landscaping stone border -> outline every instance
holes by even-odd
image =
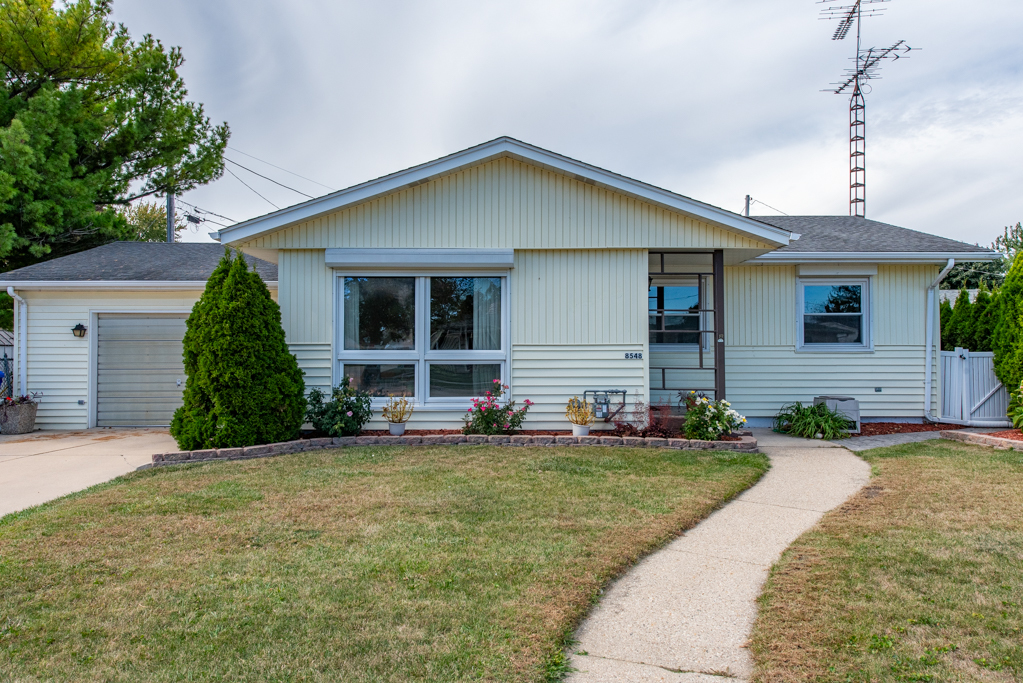
[[[741,436],[739,441],[703,441],[699,440],[608,436],[552,436],[502,435],[496,436],[474,435],[429,435],[425,436],[369,436],[308,439],[240,448],[213,449],[154,454],[152,458],[153,467],[196,462],[261,458],[293,453],[366,445],[398,445],[415,446],[455,444],[478,445],[499,445],[509,447],[536,446],[595,446],[664,448],[678,450],[721,450],[755,454],[758,447],[756,439],[748,435]]]
[[[962,442],[993,447],[1000,450],[1012,450],[1023,451],[1023,441],[996,437],[981,433],[968,432],[957,430],[940,431],[941,437],[945,439],[954,440]]]

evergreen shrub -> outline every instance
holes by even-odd
[[[941,338],[941,349],[947,351],[951,351],[955,348],[950,345],[951,338],[948,334],[949,325],[953,311],[951,301],[946,299],[941,301],[939,311]]]
[[[955,302],[948,324],[947,328],[943,330],[943,347],[947,345],[949,351],[957,347],[969,348],[972,335],[973,306],[970,301],[968,292],[965,288],[960,290]]]
[[[996,375],[1005,387],[1010,388],[1018,387],[1023,379],[1023,258],[1015,258],[1002,286],[998,293],[997,320],[991,344],[994,355],[994,367]]]
[[[229,249],[209,279],[205,291],[189,315],[184,342],[184,365],[187,378],[183,404],[174,414],[170,431],[182,450],[239,447],[292,440],[298,437],[306,409],[303,374],[286,344],[279,307],[259,275],[249,270],[241,253],[232,259]]]

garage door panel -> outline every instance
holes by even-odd
[[[174,411],[181,405],[185,378],[182,357],[182,341],[185,331],[185,315],[100,315],[97,324],[97,426],[141,426],[169,424]]]

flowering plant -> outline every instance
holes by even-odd
[[[721,436],[726,435],[746,424],[746,419],[730,407],[730,403],[725,400],[713,401],[691,390],[683,399],[686,407],[685,420],[682,428],[686,438],[702,440],[719,440]]]
[[[483,396],[472,399],[472,406],[463,417],[464,425],[463,434],[482,434],[486,435],[503,434],[509,434],[518,429],[526,417],[526,413],[534,403],[528,399],[524,401],[525,406],[516,410],[514,401],[510,401],[502,405],[501,399],[509,385],[502,385],[499,379],[495,379],[493,390],[486,392]]]
[[[372,417],[371,398],[368,393],[351,386],[352,377],[342,377],[342,383],[332,389],[331,400],[324,402],[325,394],[319,389],[313,389],[310,393],[308,399],[307,421],[317,430],[333,437],[359,435],[363,426]]]

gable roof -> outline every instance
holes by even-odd
[[[840,216],[756,216],[755,220],[791,231],[800,236],[787,245],[767,254],[754,258],[755,262],[805,261],[810,260],[936,261],[954,258],[958,261],[980,261],[997,259],[1000,254],[989,249],[860,217]]]
[[[505,136],[432,161],[224,228],[212,236],[222,242],[236,244],[354,205],[385,194],[422,184],[438,177],[501,158],[510,158],[565,174],[587,184],[618,192],[687,214],[725,229],[777,246],[789,244],[789,231],[740,215],[640,181],[629,178]]]
[[[203,286],[224,255],[225,247],[215,243],[155,243],[122,241],[104,245],[88,250],[0,274],[0,287],[23,284],[65,286],[75,283],[94,285],[100,283],[107,285],[190,285]],[[246,255],[246,260],[266,283],[277,283],[277,265]]]

